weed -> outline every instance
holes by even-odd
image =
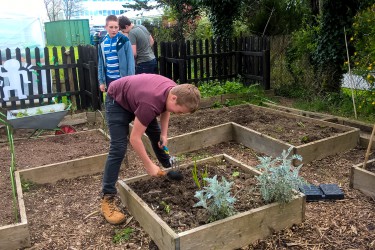
[[[300,143],[308,143],[310,140],[309,136],[306,135],[302,137],[300,141],[302,142]]]
[[[164,211],[168,214],[169,214],[171,210],[170,205],[168,205],[165,201],[161,201],[160,204],[161,205],[163,206]]]
[[[233,205],[236,200],[235,198],[231,196],[230,190],[233,182],[228,182],[223,176],[221,183],[217,179],[216,175],[212,178],[203,178],[209,184],[201,190],[196,192],[194,196],[200,200],[193,206],[196,207],[201,206],[206,209],[207,209],[210,215],[208,221],[211,222],[219,220],[235,214],[234,206]]]
[[[117,230],[115,230],[115,234],[113,238],[112,242],[116,244],[119,244],[130,239],[131,234],[133,233],[133,229],[128,227],[128,228]]]
[[[35,187],[35,183],[34,183],[30,181],[28,181],[22,180],[21,184],[22,190],[23,192],[27,192],[31,190],[31,189]]]
[[[288,158],[292,148],[291,146],[287,151],[283,150],[281,157],[277,157],[273,160],[272,157],[258,157],[260,164],[256,167],[261,170],[262,174],[256,177],[258,181],[258,185],[263,199],[268,203],[274,202],[287,203],[293,198],[294,190],[298,189],[298,187],[306,183],[304,179],[299,176],[299,171],[302,166],[302,164],[295,168],[292,164],[293,160],[297,160],[302,161],[302,157],[299,155],[293,155]]]
[[[232,177],[238,177],[240,174],[240,172],[236,171],[232,173]]]

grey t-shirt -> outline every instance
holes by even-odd
[[[136,45],[137,50],[136,63],[137,64],[144,62],[147,62],[155,58],[152,48],[150,45],[150,34],[146,28],[144,26],[140,25],[136,25],[129,31],[129,35],[128,37],[132,45]]]

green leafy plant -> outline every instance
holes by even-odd
[[[36,184],[32,182],[23,180],[21,182],[22,191],[25,192],[27,192],[31,190],[34,186],[35,187]]]
[[[274,202],[278,202],[284,204],[292,200],[294,194],[296,189],[300,186],[306,183],[304,179],[299,176],[299,171],[302,166],[302,163],[297,167],[293,167],[293,161],[296,160],[302,161],[302,157],[296,154],[288,157],[291,152],[292,148],[291,146],[287,151],[284,149],[281,155],[282,156],[272,159],[272,157],[258,157],[260,164],[256,167],[263,173],[256,177],[258,181],[258,186],[263,199],[268,203]]]
[[[21,111],[16,113],[16,117],[19,118],[26,117],[30,115],[28,114],[27,110],[26,110],[22,112]]]
[[[169,214],[171,210],[170,205],[165,202],[166,201],[161,201],[160,203],[163,207],[164,211],[168,214]]]
[[[228,182],[223,176],[221,183],[217,179],[216,175],[212,178],[203,178],[209,184],[201,190],[195,193],[194,197],[200,200],[193,207],[198,207],[200,206],[206,209],[210,215],[208,221],[211,222],[219,220],[235,214],[235,210],[233,205],[236,200],[230,193],[233,182]]]
[[[39,115],[43,114],[43,110],[41,108],[37,108],[36,113],[38,115]]]
[[[232,173],[232,177],[238,177],[240,174],[240,172],[236,171]]]
[[[194,164],[194,166],[192,170],[192,176],[195,183],[199,190],[203,186],[203,187],[207,185],[206,184],[205,178],[209,177],[208,176],[208,171],[206,166],[204,173],[201,173],[201,177],[199,177],[197,165],[195,159]],[[201,185],[201,181],[202,183],[203,185]]]
[[[201,189],[200,181],[199,180],[197,166],[196,161],[194,161],[194,166],[192,170],[192,176],[195,183],[199,190],[200,189]]]
[[[132,228],[126,227],[128,228],[117,230],[115,230],[115,234],[113,238],[112,242],[116,244],[119,244],[130,239],[130,237],[134,230]]]

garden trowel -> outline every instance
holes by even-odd
[[[168,147],[164,145],[163,148],[164,152],[170,157],[169,159],[170,167],[171,165],[171,170],[167,172],[162,170],[160,170],[158,174],[159,176],[163,176],[167,175],[168,178],[172,180],[178,180],[178,181],[183,179],[183,175],[178,171],[179,165],[176,157],[170,155]]]

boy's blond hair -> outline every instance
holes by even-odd
[[[180,106],[184,106],[188,108],[190,110],[190,114],[194,112],[199,108],[201,95],[200,96],[200,92],[197,87],[191,84],[179,84],[171,89],[171,93],[177,96],[176,104]]]

